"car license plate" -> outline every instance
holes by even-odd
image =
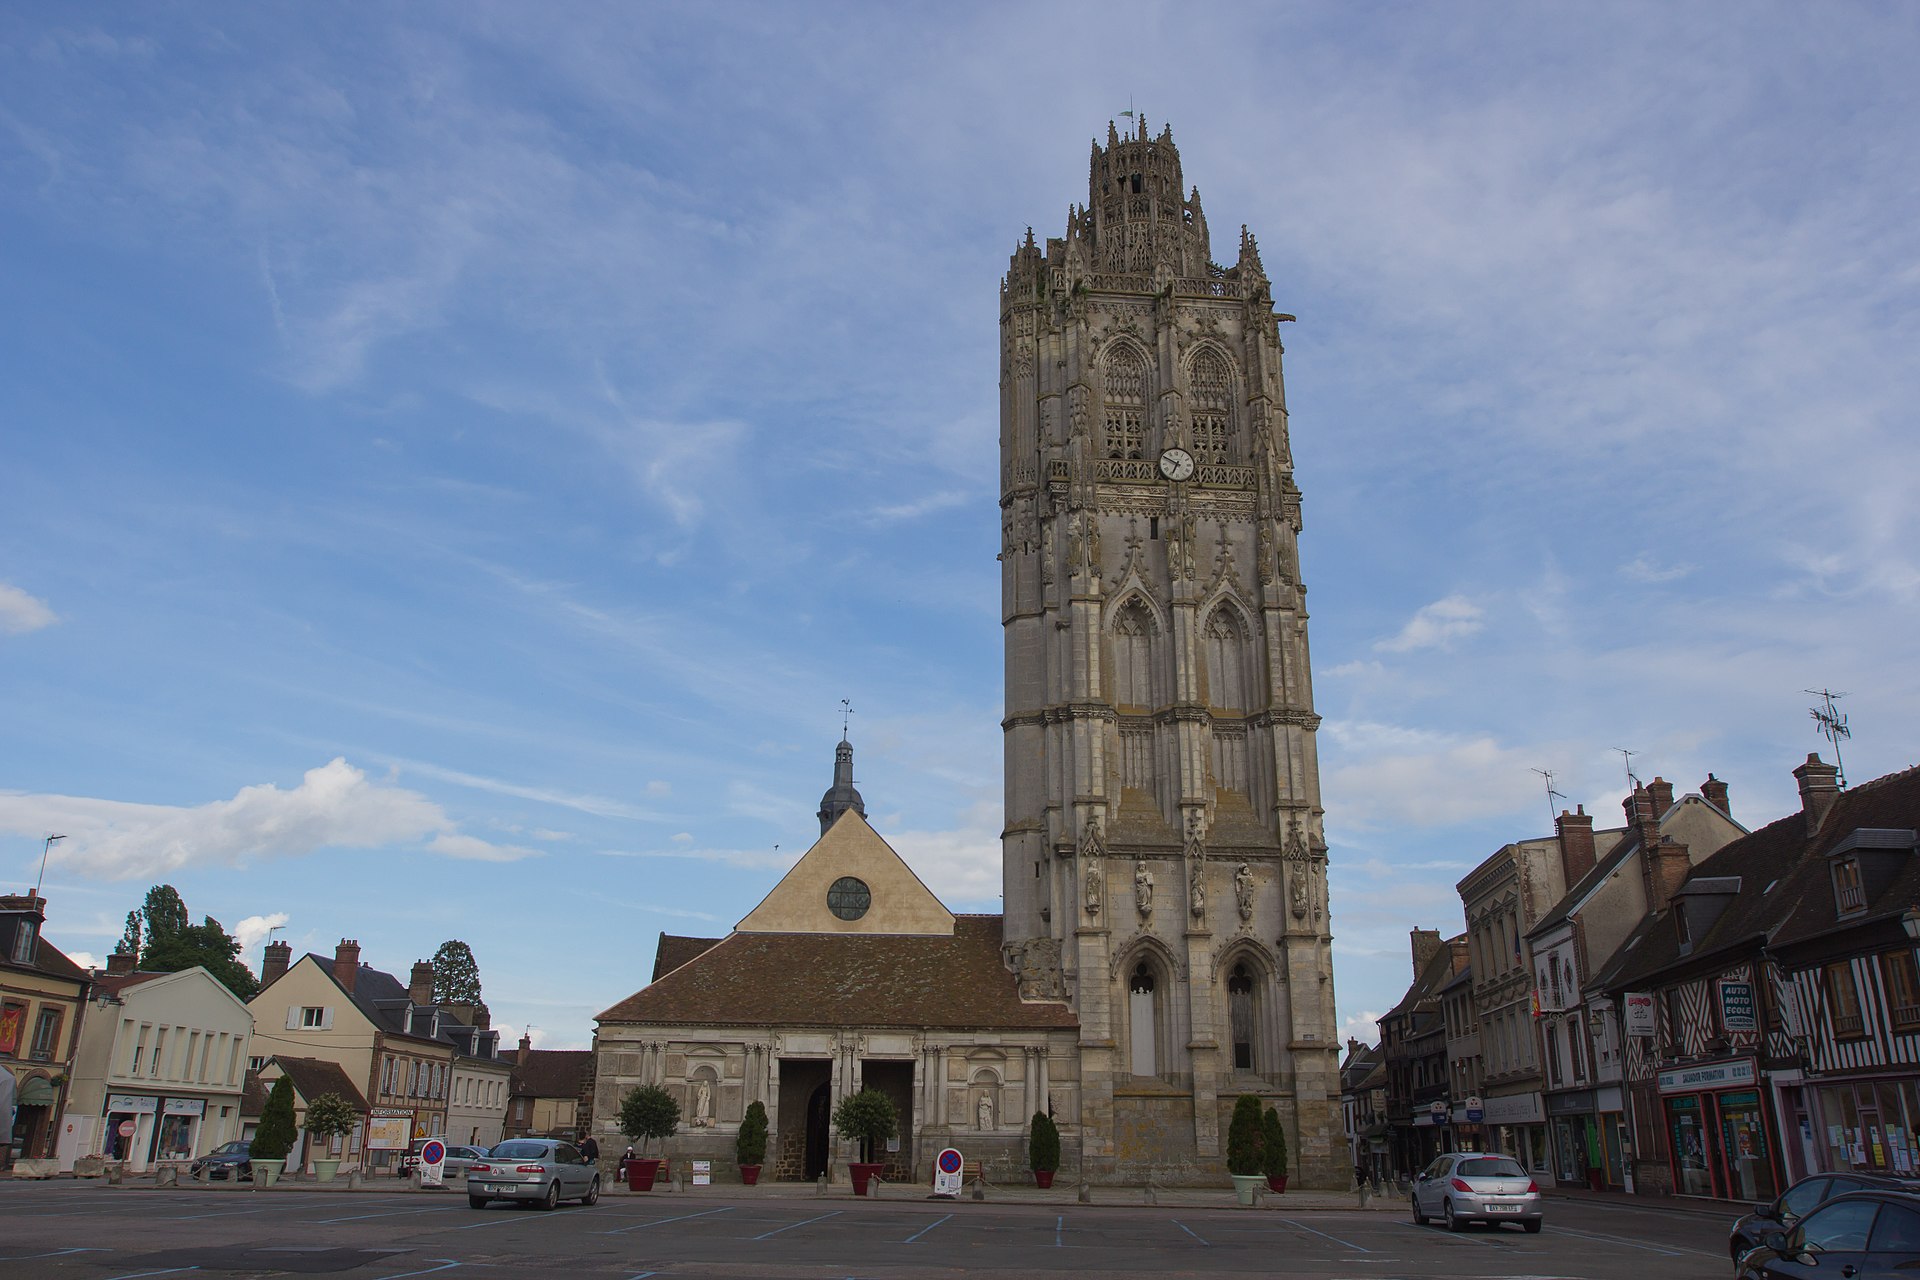
[[[1491,1213],[1517,1213],[1521,1211],[1521,1206],[1510,1204],[1490,1204],[1485,1206],[1485,1211]]]

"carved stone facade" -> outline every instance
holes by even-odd
[[[1065,236],[1037,245],[1030,231],[1014,254],[1001,290],[1001,556],[1006,657],[1004,887],[1006,945],[1025,991],[1063,992],[1080,1022],[1079,1164],[1094,1179],[1219,1180],[1226,1117],[1237,1094],[1255,1092],[1277,1105],[1290,1134],[1295,1174],[1305,1185],[1346,1186],[1323,837],[1303,585],[1297,572],[1301,509],[1289,447],[1278,322],[1255,240],[1243,227],[1236,263],[1215,267],[1198,190],[1187,193],[1170,129],[1153,138],[1143,124],[1092,149],[1088,204],[1071,210]],[[1058,955],[1058,974],[1032,972]]]

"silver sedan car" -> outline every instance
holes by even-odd
[[[563,1199],[577,1199],[584,1205],[596,1204],[601,1190],[598,1166],[584,1157],[572,1143],[545,1139],[510,1139],[494,1145],[486,1157],[473,1163],[467,1171],[467,1190],[471,1207],[481,1209],[497,1198],[553,1209]]]
[[[1418,1175],[1411,1194],[1414,1223],[1424,1225],[1432,1218],[1442,1219],[1451,1230],[1459,1231],[1475,1220],[1488,1223],[1517,1222],[1532,1234],[1541,1231],[1544,1219],[1542,1200],[1535,1182],[1513,1158],[1498,1154],[1471,1152],[1443,1153]]]

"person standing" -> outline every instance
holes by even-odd
[[[582,1155],[588,1162],[597,1166],[599,1161],[599,1149],[596,1139],[589,1133],[583,1137],[579,1145],[579,1149]]]

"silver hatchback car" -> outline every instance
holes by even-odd
[[[1543,1227],[1544,1209],[1537,1185],[1517,1161],[1505,1155],[1473,1152],[1457,1152],[1440,1155],[1416,1178],[1411,1195],[1413,1220],[1422,1226],[1432,1218],[1442,1219],[1452,1231],[1464,1230],[1470,1222],[1481,1221],[1496,1225],[1503,1222],[1518,1222],[1529,1233],[1538,1233]]]
[[[510,1139],[494,1145],[486,1157],[473,1163],[467,1171],[467,1190],[471,1207],[479,1210],[495,1199],[513,1200],[551,1210],[563,1199],[577,1199],[584,1205],[596,1204],[601,1189],[598,1165],[586,1159],[572,1143],[543,1139]]]

